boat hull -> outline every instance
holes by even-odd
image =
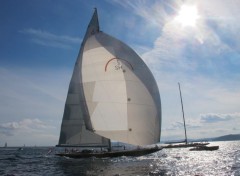
[[[205,146],[209,144],[210,143],[191,143],[187,144],[180,144],[172,145],[172,144],[162,147],[165,148],[183,148],[192,147],[201,146]]]
[[[81,152],[65,153],[58,153],[55,155],[61,156],[73,158],[88,158],[93,157],[100,158],[113,157],[130,156],[134,156],[136,157],[145,155],[153,153],[158,151],[162,149],[163,148],[144,148],[144,149],[126,150],[120,151],[102,152],[97,152],[85,153]]]
[[[190,151],[203,151],[204,150],[209,151],[218,150],[219,148],[219,146],[196,146],[198,147],[191,148]]]

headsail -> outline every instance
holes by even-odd
[[[99,27],[97,15],[96,9],[91,20],[82,43],[76,63],[74,69],[72,77],[70,83],[63,116],[59,141],[59,146],[65,146],[69,145],[74,146],[109,146],[109,140],[94,133],[90,131],[86,130],[84,119],[84,115],[88,114],[88,110],[86,106],[83,91],[82,83],[81,67],[82,63],[83,47],[86,41],[90,36],[99,31]]]

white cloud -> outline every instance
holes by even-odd
[[[58,136],[53,134],[55,129],[56,131],[56,127],[50,125],[45,122],[42,121],[36,118],[34,119],[28,118],[27,118],[17,121],[8,122],[4,123],[0,123],[0,133],[1,141],[5,141],[7,142],[9,146],[17,146],[25,144],[28,146],[39,145],[53,145],[57,143]]]
[[[155,25],[160,26],[164,24],[168,19],[170,17],[169,14],[175,13],[175,11],[181,3],[175,2],[174,3],[169,1],[152,1],[150,4],[149,1],[143,1],[139,0],[135,1],[121,0],[123,1],[113,0],[113,1],[109,1],[109,2],[113,2],[116,4],[120,5],[126,9],[127,9],[133,13],[141,17],[150,23]]]
[[[44,146],[56,145],[59,136],[58,135],[59,131],[58,130],[55,126],[49,124],[50,121],[43,121],[37,118],[31,119],[33,118],[27,118],[17,121],[8,122],[4,123],[0,123],[0,133],[1,141],[4,141],[8,143],[8,146],[17,146],[21,145],[32,146],[36,145],[41,146],[46,145]],[[57,129],[57,134],[56,132]]]
[[[25,130],[25,132],[39,131],[40,129],[40,131],[48,128],[55,128],[51,126],[50,126],[38,119],[37,118],[33,119],[25,118],[27,119],[24,119],[20,121],[15,122],[11,122],[0,124],[0,128],[2,128],[6,130],[12,131],[12,132],[20,130],[19,131]]]
[[[0,89],[0,117],[1,115],[0,124],[1,141],[9,142],[9,145],[18,145],[17,140],[23,136],[27,136],[29,137],[23,140],[29,140],[24,143],[30,145],[30,137],[33,142],[37,140],[39,145],[47,144],[51,145],[56,144],[59,133],[64,107],[64,103],[66,98],[68,85],[71,75],[71,71],[62,69],[58,70],[44,70],[20,68],[9,69],[0,67],[0,80],[1,84]],[[54,142],[47,138],[43,138],[44,133],[47,136],[51,135],[56,137]],[[41,141],[38,139],[41,134]],[[26,118],[27,117],[35,117],[33,118]]]
[[[217,137],[222,135],[239,133],[240,119],[240,114],[239,112],[237,113],[231,113],[227,114],[213,113],[200,114],[199,117],[193,118],[188,118],[186,123],[187,133],[188,138],[194,139],[199,138]],[[178,134],[179,137],[176,139],[180,139],[184,138],[184,132],[183,123],[181,122],[173,122],[167,127],[169,128],[163,128],[162,135],[164,140],[168,138],[168,136],[172,136]]]
[[[229,121],[233,120],[237,118],[240,119],[240,113],[235,113],[225,114],[209,113],[207,114],[202,114],[200,115],[200,119],[202,123],[216,123],[224,121]]]
[[[170,130],[184,130],[184,126],[183,122],[174,122],[169,126],[171,127],[169,127],[161,129],[167,131]],[[195,125],[188,123],[187,125],[186,123],[186,128],[189,129],[195,129],[203,127],[200,125],[196,125],[195,123]]]
[[[152,49],[142,54],[142,57],[151,69],[158,83],[161,95],[163,116],[163,136],[173,136],[175,135],[165,129],[173,130],[177,133],[182,134],[180,128],[181,124],[177,123],[181,118],[181,113],[177,82],[181,82],[183,86],[183,97],[187,124],[202,128],[190,128],[189,131],[193,138],[203,135],[222,135],[232,131],[229,129],[239,129],[235,126],[236,120],[225,118],[221,115],[218,120],[223,120],[216,124],[212,123],[204,127],[200,122],[200,114],[209,114],[209,112],[217,112],[220,114],[232,114],[239,111],[240,86],[239,82],[240,76],[239,70],[233,69],[234,65],[238,64],[236,57],[239,61],[239,57],[236,53],[238,46],[231,46],[238,41],[238,37],[234,37],[238,33],[240,24],[237,22],[238,18],[236,3],[230,2],[229,4],[222,1],[196,1],[194,2],[198,7],[201,18],[198,23],[196,28],[182,28],[169,17],[164,23],[160,36],[156,39]],[[224,124],[228,129],[220,131],[222,122],[229,124]],[[203,133],[211,130],[211,134]],[[233,12],[229,9],[233,6]],[[176,3],[176,8],[180,5]],[[230,30],[227,29],[230,24]],[[140,9],[144,8],[143,4]],[[188,0],[183,3],[188,3]],[[139,1],[136,1],[140,5]]]
[[[226,115],[216,114],[211,113],[209,114],[205,114],[203,115],[202,113],[201,117],[201,121],[204,123],[215,123],[223,121],[228,121],[232,120],[232,117],[230,115]]]

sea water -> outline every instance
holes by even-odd
[[[219,150],[213,151],[189,151],[189,148],[164,149],[156,153],[140,157],[124,157],[99,159],[95,158],[81,159],[74,159],[63,157],[55,156],[53,152],[49,154],[49,147],[34,147],[30,148],[26,147],[21,150],[17,148],[0,148],[0,175],[11,176],[35,176],[43,175],[45,176],[50,175],[63,176],[67,175],[72,176],[76,175],[101,176],[127,176],[136,175],[143,176],[176,175],[185,176],[187,175],[196,176],[215,175],[220,176],[229,175],[240,176],[240,141],[232,141],[228,142],[211,142],[211,145],[219,145]]]

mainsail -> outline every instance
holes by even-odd
[[[122,42],[100,31],[98,21],[97,11],[95,10],[82,44],[69,87],[64,113],[59,142],[59,145],[69,144],[70,145],[94,144],[99,145],[109,145],[109,139],[135,145],[145,145],[158,143],[160,141],[161,121],[161,105],[159,91],[155,80],[151,72],[139,56],[128,46]]]
[[[86,40],[94,33],[99,32],[99,26],[98,22],[97,11],[95,11],[92,18],[90,22],[81,46],[75,65],[72,77],[70,83],[67,96],[62,122],[60,135],[59,142],[58,146],[104,146],[109,147],[110,142],[109,140],[90,131],[86,129],[84,120],[84,116],[88,115],[88,110],[86,106],[83,92],[82,81],[82,75],[81,71],[83,50]]]

